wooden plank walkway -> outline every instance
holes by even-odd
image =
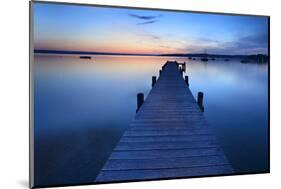
[[[233,170],[218,143],[214,134],[210,129],[191,92],[183,79],[176,62],[167,62],[159,78],[148,95],[145,101],[136,114],[134,119],[123,135],[107,161],[97,177],[95,182],[110,182],[123,181],[150,180],[168,178],[176,178],[202,176],[232,174]]]

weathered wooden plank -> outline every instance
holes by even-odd
[[[160,130],[152,131],[147,131],[135,130],[129,129],[131,130],[126,131],[124,135],[122,136],[132,136],[130,137],[137,136],[135,137],[142,136],[170,136],[175,135],[177,136],[182,135],[186,136],[202,134],[210,134],[210,131],[207,129],[201,129],[195,130],[197,129],[189,130],[191,129],[181,130],[176,130],[178,129],[171,130],[173,129],[168,130],[164,130],[160,132],[158,131]]]
[[[151,126],[156,127],[175,126],[186,126],[195,127],[194,124],[197,124],[196,127],[198,128],[202,128],[198,126],[197,126],[198,125],[203,126],[201,127],[207,126],[205,120],[186,120],[178,119],[178,120],[174,122],[170,119],[165,121],[166,120],[158,121],[152,121],[141,119],[143,120],[134,120],[138,122],[133,122],[129,125],[132,126],[140,126],[145,127],[145,126],[149,127]],[[176,122],[179,121],[181,122]]]
[[[102,182],[119,181],[140,180],[152,180],[154,179],[173,178],[191,177],[202,176],[219,175],[224,174],[231,174],[234,172],[233,171],[229,165],[215,165],[213,166],[202,166],[194,167],[180,168],[162,169],[140,170],[132,170],[110,171],[101,171],[96,180],[96,182]]]
[[[217,144],[216,140],[199,140],[201,141],[178,142],[170,142],[172,141],[164,142],[137,142],[133,143],[127,142],[121,142],[116,146],[115,150],[144,150],[163,149],[172,149],[191,148],[198,148],[211,147],[215,147],[218,145]]]
[[[178,158],[170,158],[148,159],[140,159],[134,160],[136,159],[130,159],[125,161],[122,159],[111,159],[107,162],[105,166],[104,171],[115,170],[124,170],[145,169],[153,169],[174,168],[194,167],[203,166],[211,166],[220,165],[224,164],[224,165],[228,164],[228,163],[225,157],[220,155],[220,156],[216,155],[213,155],[209,156],[190,157]]]
[[[189,148],[177,149],[149,150],[144,150],[134,151],[128,150],[120,151],[114,150],[111,155],[111,159],[152,159],[166,157],[166,158],[191,157],[201,156],[216,155],[221,153],[220,149],[216,147],[209,147],[205,148],[195,148],[193,149]]]
[[[175,124],[173,125],[188,124],[190,123],[194,124],[198,122],[204,122],[206,124],[207,122],[203,119],[195,119],[193,116],[192,120],[190,119],[176,119],[172,118],[168,119],[170,118],[154,119],[136,119],[131,122],[131,125],[144,123],[147,124],[155,124],[160,123],[164,125],[167,124]]]
[[[151,136],[133,137],[127,137],[123,136],[120,140],[120,142],[132,142],[130,143],[137,142],[174,142],[180,142],[178,141],[185,142],[195,141],[208,140],[215,140],[216,138],[215,136],[211,135],[197,135],[195,136],[188,136],[190,137],[182,136],[161,136],[155,137]]]
[[[143,127],[140,125],[136,126],[133,126],[129,127],[127,131],[129,132],[130,131],[138,132],[139,131],[145,131],[158,132],[158,133],[162,131],[164,132],[175,131],[181,131],[186,132],[191,131],[189,132],[197,131],[197,128],[200,131],[202,131],[206,129],[208,127],[199,127],[201,128],[195,127],[189,127],[185,125],[181,126],[156,126],[158,127],[149,126]],[[125,133],[127,133],[126,131]]]

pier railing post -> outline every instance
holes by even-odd
[[[142,93],[138,93],[137,96],[137,108],[136,113],[142,105],[144,101],[144,94]]]
[[[181,65],[180,70],[181,75],[183,75],[183,69]]]
[[[197,99],[198,106],[199,106],[201,111],[204,112],[203,99],[203,92],[198,92]]]
[[[156,76],[152,76],[152,87],[155,85],[156,81]]]
[[[188,87],[189,85],[189,77],[187,76],[185,76],[185,81],[187,85]]]

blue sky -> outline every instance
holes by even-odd
[[[35,49],[65,50],[129,53],[200,53],[206,51],[209,53],[226,54],[253,54],[262,53],[267,54],[268,42],[268,21],[266,17],[225,15],[179,12],[113,8],[95,7],[89,6],[71,5],[34,3],[34,35]]]

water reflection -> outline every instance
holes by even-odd
[[[267,65],[247,64],[241,64],[236,60],[226,62],[217,60],[207,63],[182,58],[123,56],[94,56],[89,60],[81,59],[77,56],[66,55],[36,55],[34,67],[35,85],[34,101],[35,105],[35,183],[41,185],[60,184],[65,183],[69,184],[93,182],[95,177],[134,115],[136,106],[136,94],[143,91],[147,95],[151,87],[151,75],[158,75],[160,69],[167,59],[174,59],[187,62],[187,74],[190,80],[190,88],[194,95],[199,91],[204,91],[205,116],[218,135],[219,140],[226,154],[237,172],[263,171],[267,170],[267,107]]]

